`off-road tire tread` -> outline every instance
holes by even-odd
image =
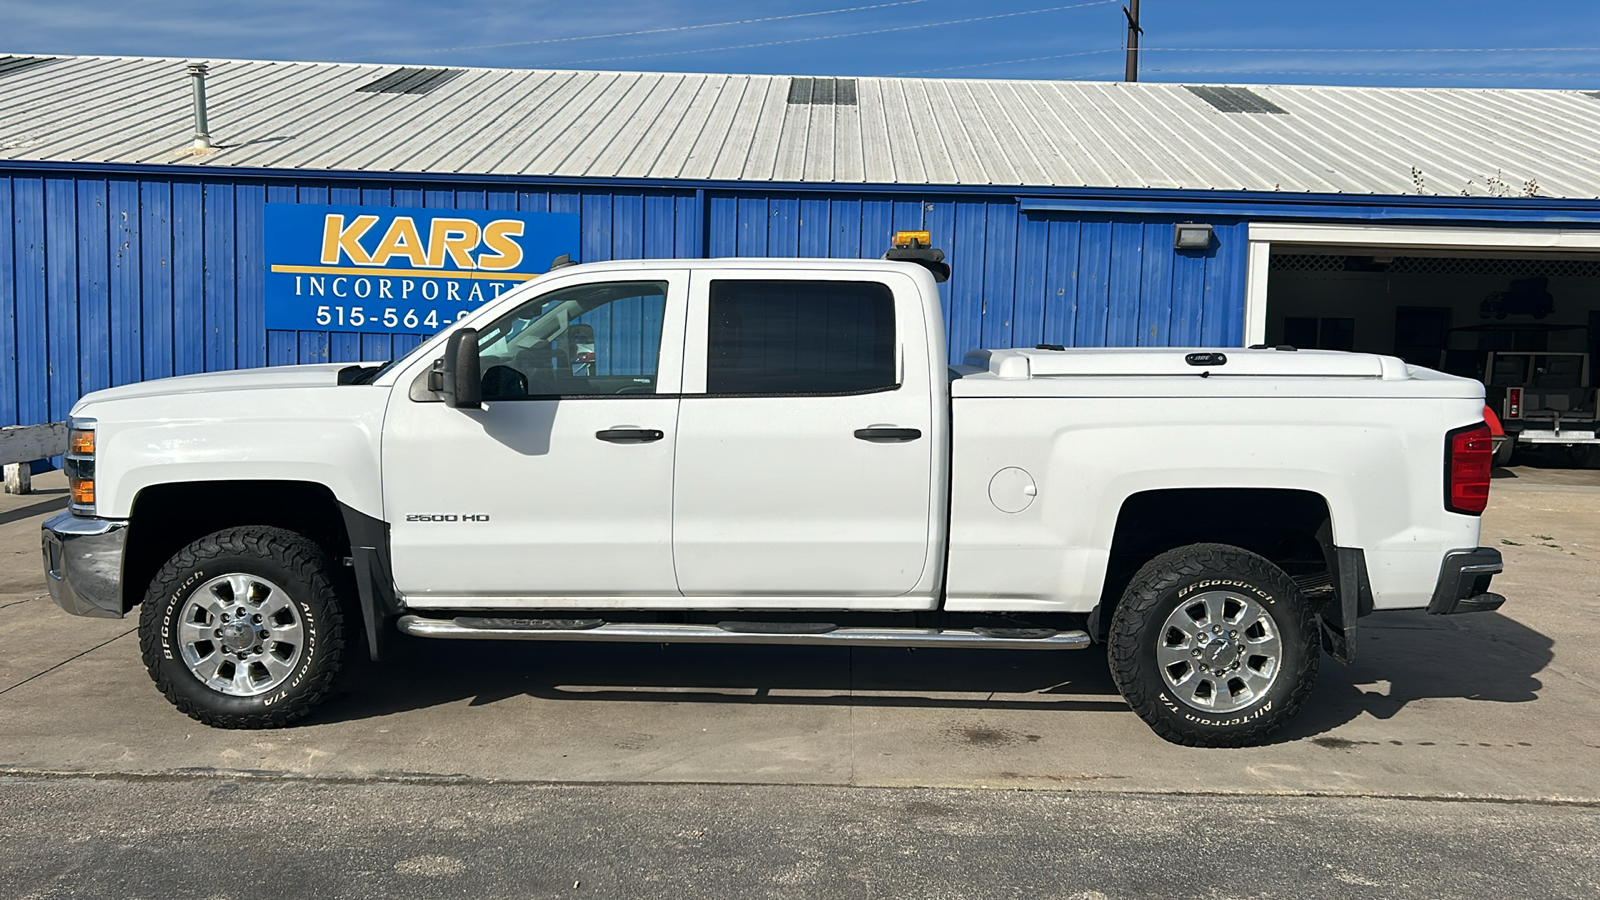
[[[1237,547],[1221,544],[1196,544],[1167,551],[1148,562],[1134,575],[1112,618],[1107,650],[1113,680],[1129,705],[1160,737],[1183,746],[1229,748],[1260,745],[1290,721],[1313,689],[1320,661],[1319,633],[1312,608],[1286,573],[1263,557]],[[1279,676],[1292,678],[1294,687],[1283,703],[1258,722],[1242,728],[1199,732],[1175,726],[1164,716],[1157,695],[1161,677],[1153,672],[1140,674],[1140,635],[1152,608],[1183,580],[1205,574],[1246,579],[1291,600],[1290,608],[1299,614],[1298,632],[1307,642],[1298,667]]]
[[[141,652],[145,666],[160,691],[179,711],[208,726],[229,729],[258,729],[283,727],[307,714],[322,701],[340,670],[344,654],[343,611],[329,574],[331,561],[321,547],[307,537],[286,529],[264,526],[245,526],[226,529],[206,536],[186,546],[167,562],[153,579],[142,602],[139,631]],[[266,712],[246,715],[221,713],[210,710],[176,690],[164,666],[161,627],[165,601],[189,573],[209,559],[233,556],[251,556],[275,561],[310,586],[324,612],[317,626],[322,647],[318,669],[310,674],[298,692]]]

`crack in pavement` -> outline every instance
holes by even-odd
[[[1022,787],[980,787],[857,785],[828,782],[798,782],[782,783],[726,781],[706,782],[695,781],[651,782],[607,780],[545,780],[423,773],[393,773],[318,775],[260,770],[193,769],[141,772],[103,772],[39,769],[0,765],[0,784],[10,780],[97,781],[136,783],[168,783],[218,781],[353,786],[385,784],[424,786],[504,786],[558,788],[607,787],[634,787],[638,789],[728,787],[783,789],[814,787],[863,792],[868,791],[894,792],[912,790],[975,791],[1058,794],[1062,791],[1038,791]],[[1320,790],[1182,790],[1137,789],[1083,791],[1089,793],[1136,797],[1299,798],[1345,800],[1379,800],[1450,804],[1479,804],[1600,809],[1600,799],[1569,797],[1521,797],[1512,795],[1427,793],[1344,792]]]
[[[81,652],[48,668],[0,690],[1,695],[50,673],[105,646],[134,632],[138,628],[131,628],[126,631]]]

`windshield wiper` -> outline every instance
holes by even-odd
[[[359,364],[348,366],[339,370],[337,381],[338,385],[362,385],[369,384],[391,363],[385,362],[373,364]]]

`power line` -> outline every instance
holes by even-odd
[[[879,9],[923,3],[927,0],[896,0],[889,2],[843,8],[783,15],[639,30],[634,31],[572,36],[511,42],[417,50],[398,50],[380,51],[368,55],[417,54],[428,54],[548,44],[614,38],[631,37],[772,22]],[[357,57],[342,57],[338,59],[353,59]]]
[[[1600,47],[1502,47],[1458,48],[1223,48],[1143,47],[1144,51],[1175,52],[1265,53],[1468,53],[1491,52],[1600,52]]]
[[[1090,1],[1038,9],[900,26],[847,33],[817,36],[716,47],[668,51],[567,61],[548,64],[553,65],[577,65],[601,62],[621,61],[656,57],[748,49],[899,32],[959,24],[963,24],[1114,4],[1121,0],[1092,0]]]
[[[914,70],[897,73],[895,77],[937,72],[961,70],[1001,65],[1078,57],[1108,53],[1115,53],[1122,52],[1122,48],[1107,48],[1096,50],[1013,59],[981,63]]]
[[[1177,69],[1161,68],[1148,71],[1175,74],[1266,75],[1364,76],[1452,77],[1600,77],[1600,72],[1506,72],[1496,71],[1454,72],[1420,71],[1416,72],[1359,70],[1351,71],[1325,70],[1268,70],[1246,69]]]
[[[1353,48],[1180,48],[1143,46],[1140,51],[1189,52],[1309,53],[1422,52],[1455,53],[1480,52],[1600,52],[1600,47],[1531,48],[1380,48],[1368,50]],[[1079,57],[1121,51],[1120,47],[1070,53],[1045,55],[955,66],[921,69],[895,73],[895,77]],[[1233,71],[1247,74],[1253,70],[1177,69],[1149,69],[1153,72],[1184,73],[1223,73]],[[1457,75],[1465,77],[1468,73],[1327,72],[1326,74],[1424,75],[1428,74]],[[1262,74],[1324,74],[1319,72],[1267,71]],[[1472,74],[1516,74],[1532,77],[1540,73],[1507,73],[1485,72]],[[1586,73],[1569,73],[1576,76]]]

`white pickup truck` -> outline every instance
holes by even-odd
[[[89,394],[74,408],[67,461],[72,507],[43,526],[50,593],[70,613],[120,618],[138,605],[143,659],[160,690],[183,712],[213,727],[282,727],[324,698],[360,634],[375,660],[395,630],[417,637],[1065,650],[1104,644],[1115,681],[1132,708],[1165,739],[1198,746],[1259,744],[1291,717],[1312,688],[1322,651],[1348,662],[1361,615],[1416,607],[1443,614],[1498,608],[1504,598],[1487,590],[1502,558],[1478,543],[1492,452],[1481,384],[1374,355],[1274,349],[981,350],[948,367],[937,278],[949,275],[940,253],[912,248],[882,260],[645,260],[565,266],[507,293],[386,366],[317,365],[187,376]]]

